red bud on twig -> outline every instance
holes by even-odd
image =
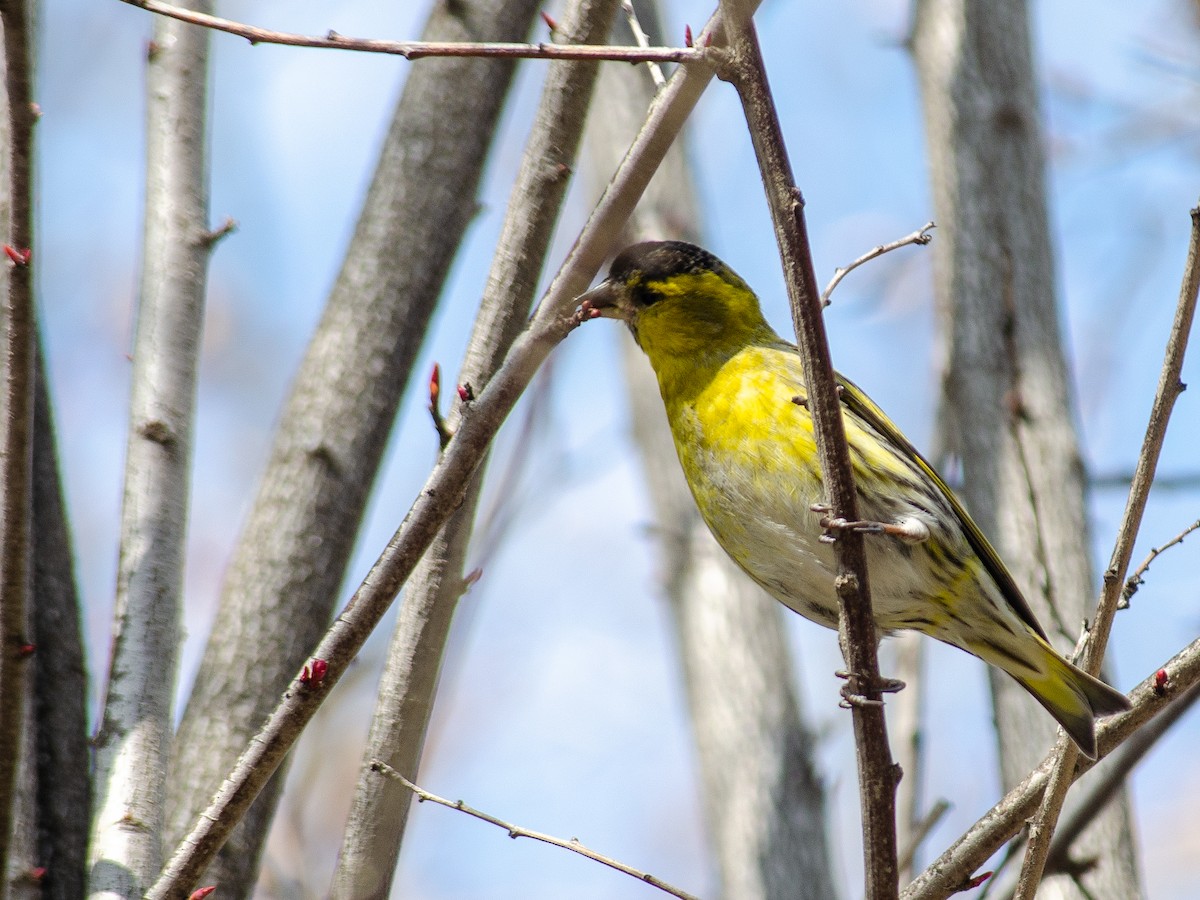
[[[305,665],[300,676],[300,682],[305,685],[315,686],[321,683],[327,674],[328,664],[326,660],[319,658],[313,658],[310,663]]]
[[[29,264],[32,252],[30,248],[17,249],[5,243],[2,249],[15,266],[25,266]]]

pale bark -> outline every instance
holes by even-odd
[[[730,898],[833,897],[838,895],[829,864],[823,787],[814,763],[814,739],[801,718],[781,606],[755,586],[718,547],[698,514],[678,463],[655,380],[642,353],[624,336],[622,351],[636,443],[640,450],[646,486],[654,508],[661,555],[662,585],[674,618],[694,738],[698,751],[708,829],[718,866],[723,895]],[[592,117],[588,145],[598,180],[613,170],[654,93],[651,74],[640,67],[606,67]],[[698,240],[700,215],[684,146],[678,143],[668,155],[625,231],[627,241],[673,238]],[[651,5],[639,5],[639,22],[653,35],[660,31]],[[623,42],[633,38],[627,27],[620,27],[615,40]]]
[[[1074,410],[1060,333],[1044,180],[1045,167],[1026,5],[1016,0],[988,4],[956,0],[923,0],[917,8],[913,47],[922,90],[939,237],[934,249],[938,311],[949,348],[943,380],[942,441],[963,460],[965,502],[999,551],[1035,613],[1060,651],[1069,652],[1094,595],[1085,503],[1085,477],[1074,428]],[[1042,897],[1141,896],[1124,794],[1079,839],[1076,859],[1089,862],[1074,884],[1070,876],[1047,877]],[[1010,678],[991,670],[1003,783],[1011,787],[1042,760],[1058,731],[1052,719]]]
[[[158,18],[148,56],[147,173],[141,285],[133,352],[132,388],[112,648],[102,719],[96,738],[96,801],[89,865],[89,891],[93,896],[140,897],[161,868],[167,762],[169,758],[183,578],[193,419],[209,250],[207,227],[206,99],[208,31]]]
[[[462,504],[439,533],[410,579],[389,650],[358,782],[330,895],[341,898],[383,898],[389,891],[403,839],[412,795],[406,787],[372,768],[377,759],[412,779],[416,779],[454,609],[465,587],[463,569],[486,459],[468,490]],[[548,68],[542,99],[510,198],[509,207],[458,382],[477,391],[487,383],[526,321],[569,179],[598,69],[596,63],[552,63]],[[559,26],[559,38],[573,43],[599,43],[607,33],[618,0],[579,0],[567,10]],[[461,417],[455,413],[446,420],[451,432]]]
[[[382,453],[439,293],[464,230],[476,211],[476,188],[514,65],[504,60],[446,59],[416,63],[408,76],[343,266],[285,405],[265,473],[226,577],[216,619],[174,747],[168,833],[173,844],[186,834],[327,627]],[[537,0],[466,0],[433,7],[423,37],[442,40],[515,40],[529,31]],[[222,851],[205,883],[219,883],[224,897],[248,896],[283,780],[278,774]]]

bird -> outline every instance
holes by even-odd
[[[603,281],[577,299],[588,316],[623,320],[654,369],[679,461],[700,514],[722,548],[749,577],[787,607],[822,626],[837,629],[836,558],[828,534],[814,511],[827,511],[803,367],[796,346],[780,337],[765,320],[756,293],[727,265],[707,250],[683,241],[649,241],[631,245],[615,256]],[[867,532],[866,553],[874,619],[879,636],[910,628],[965,651],[1008,673],[1048,711],[1086,756],[1096,759],[1095,718],[1129,709],[1124,694],[1072,664],[1055,650],[1002,560],[954,493],[885,413],[855,383],[836,375],[861,522],[850,524]]]

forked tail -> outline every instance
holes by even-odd
[[[1083,753],[1091,759],[1096,759],[1097,755],[1094,720],[1098,717],[1128,710],[1131,704],[1125,695],[1066,661],[1040,638],[1035,638],[1044,650],[1037,675],[1011,673],[1047,710],[1059,723]]]

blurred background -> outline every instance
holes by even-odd
[[[701,895],[715,890],[672,635],[656,580],[656,540],[628,425],[618,352],[625,330],[601,321],[574,333],[502,433],[483,512],[502,510],[474,551],[484,575],[463,601],[426,751],[422,785],[528,827],[572,838]],[[265,46],[215,34],[211,67],[212,219],[239,223],[213,256],[199,401],[190,528],[182,699],[199,658],[224,569],[264,462],[272,424],[349,238],[393,102],[411,64],[391,57]],[[1033,28],[1049,144],[1051,205],[1063,313],[1076,380],[1085,456],[1096,482],[1092,506],[1097,577],[1107,562],[1158,374],[1186,252],[1190,209],[1200,197],[1200,9],[1184,0],[1115,4],[1049,0],[1034,4]],[[39,296],[95,693],[109,648],[142,199],[144,67],[150,15],[115,1],[68,0],[44,6],[39,71]],[[756,18],[810,226],[819,277],[932,218],[915,74],[904,46],[911,8],[906,0],[767,2]],[[828,320],[835,364],[875,397],[920,448],[928,446],[936,394],[929,253],[909,247],[855,272],[837,290]],[[415,898],[642,898],[654,889],[564,851],[521,840],[450,810],[426,805],[413,810],[394,895]],[[379,631],[300,743],[265,861],[263,896],[316,897],[326,890],[361,751],[387,631]],[[789,329],[782,275],[756,166],[733,89],[715,81],[692,118],[691,147],[711,247],[755,287],[778,330]],[[983,664],[930,642],[926,804],[943,796],[954,805],[925,845],[938,852],[998,799],[990,718]],[[1192,715],[1162,741],[1132,779],[1147,895],[1168,900],[1200,896],[1197,745],[1200,723]],[[448,381],[457,370],[543,75],[543,62],[523,62],[481,193],[481,207],[460,253],[417,372],[440,361]],[[801,697],[818,734],[829,789],[836,864],[850,886],[859,883],[858,814],[849,716],[837,707],[839,657],[834,634],[790,616]],[[1118,686],[1127,691],[1200,631],[1196,538],[1158,559],[1131,608],[1118,616],[1110,654]],[[419,376],[399,418],[345,589],[347,597],[401,520],[429,471],[437,446]],[[427,3],[228,1],[218,14],[278,30],[401,39],[417,35]],[[1134,563],[1200,516],[1200,417],[1190,391],[1178,403]],[[711,14],[709,2],[668,2],[667,31],[678,45]],[[586,215],[583,184],[560,222],[556,266]],[[1200,382],[1194,354],[1183,380]]]

